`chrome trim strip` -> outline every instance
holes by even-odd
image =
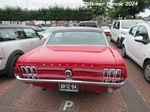
[[[20,81],[31,83],[35,83],[33,82],[38,83],[53,83],[57,82],[66,83],[73,83],[86,84],[95,85],[99,85],[113,87],[120,87],[124,85],[127,79],[123,80],[125,81],[120,83],[116,83],[102,82],[97,82],[87,81],[73,80],[52,80],[48,79],[50,80],[46,79],[31,79],[21,78],[19,75],[15,74],[17,80],[18,79]]]
[[[89,72],[102,73],[104,71],[101,69],[94,69],[82,68],[73,68],[72,70],[76,72]]]
[[[44,68],[43,68],[40,67],[35,69],[39,70],[65,70],[65,68]]]

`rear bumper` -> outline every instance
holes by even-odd
[[[74,83],[88,85],[102,86],[113,87],[118,87],[118,88],[124,85],[127,79],[120,81],[122,82],[116,82],[118,83],[114,82],[101,82],[87,81],[76,80],[68,79],[64,80],[60,80],[46,79],[35,79],[21,78],[19,75],[15,74],[17,80],[18,79],[20,81],[27,83],[32,83],[30,84],[34,83],[32,84],[37,83]]]

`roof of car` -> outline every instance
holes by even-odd
[[[101,32],[101,29],[100,28],[92,27],[65,27],[63,28],[54,30],[53,32],[67,31],[90,31],[97,32]]]
[[[116,20],[119,21],[142,21],[144,20],[136,19],[127,19],[123,20]]]
[[[31,28],[31,26],[24,25],[12,24],[0,24],[0,28],[14,28],[18,27],[16,28],[23,27]]]

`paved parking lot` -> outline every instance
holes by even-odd
[[[10,79],[5,76],[0,76],[0,112],[59,112],[63,111],[76,112],[150,112],[150,85],[145,81],[143,76],[142,69],[131,60],[132,59],[126,58],[125,61],[127,66],[129,78],[127,82],[121,89],[117,90],[112,93],[103,92],[98,95],[95,95],[95,93],[85,92],[73,93],[65,92],[61,92],[57,90],[48,90],[50,89],[45,90],[45,91],[38,87],[31,87],[28,85],[18,81],[15,79]],[[112,42],[111,45],[115,46]],[[120,52],[120,49],[118,49],[118,52]]]

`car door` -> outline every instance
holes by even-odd
[[[116,25],[115,38],[115,42],[117,42],[118,38],[121,39],[119,37],[121,36],[120,25],[120,21],[118,21]]]
[[[117,21],[116,21],[114,22],[113,23],[111,29],[111,36],[112,40],[117,40],[115,39],[116,35],[116,29],[117,31],[116,26],[117,28],[116,24],[117,26]]]
[[[31,46],[31,42],[30,41],[32,40],[28,40],[28,38],[26,36],[24,30],[23,32],[23,28],[18,28],[16,29],[17,31],[18,37],[17,37],[21,44],[22,48],[20,49],[24,50],[22,51],[26,53],[27,52],[31,50],[32,49]]]
[[[133,49],[132,54],[133,52],[134,58],[134,60],[140,65],[142,65],[144,56],[145,56],[145,52],[146,50],[149,46],[149,44],[145,44],[141,42],[138,42],[134,40]],[[145,39],[148,43],[150,41],[149,38],[148,32],[145,26],[141,25],[139,25],[136,32],[135,36],[135,40],[137,36],[142,36],[144,41]]]
[[[134,46],[135,40],[134,41],[135,37],[135,34],[137,29],[137,25],[135,25],[131,27],[128,34],[126,35],[125,40],[125,46],[127,55],[133,59],[134,59],[134,55],[133,54],[134,50],[135,50],[133,46]]]
[[[36,33],[38,32],[36,32],[31,28],[23,28],[23,30],[26,36],[26,38],[30,45],[30,48],[33,49],[40,46],[44,44],[43,38],[42,40],[39,35]]]

